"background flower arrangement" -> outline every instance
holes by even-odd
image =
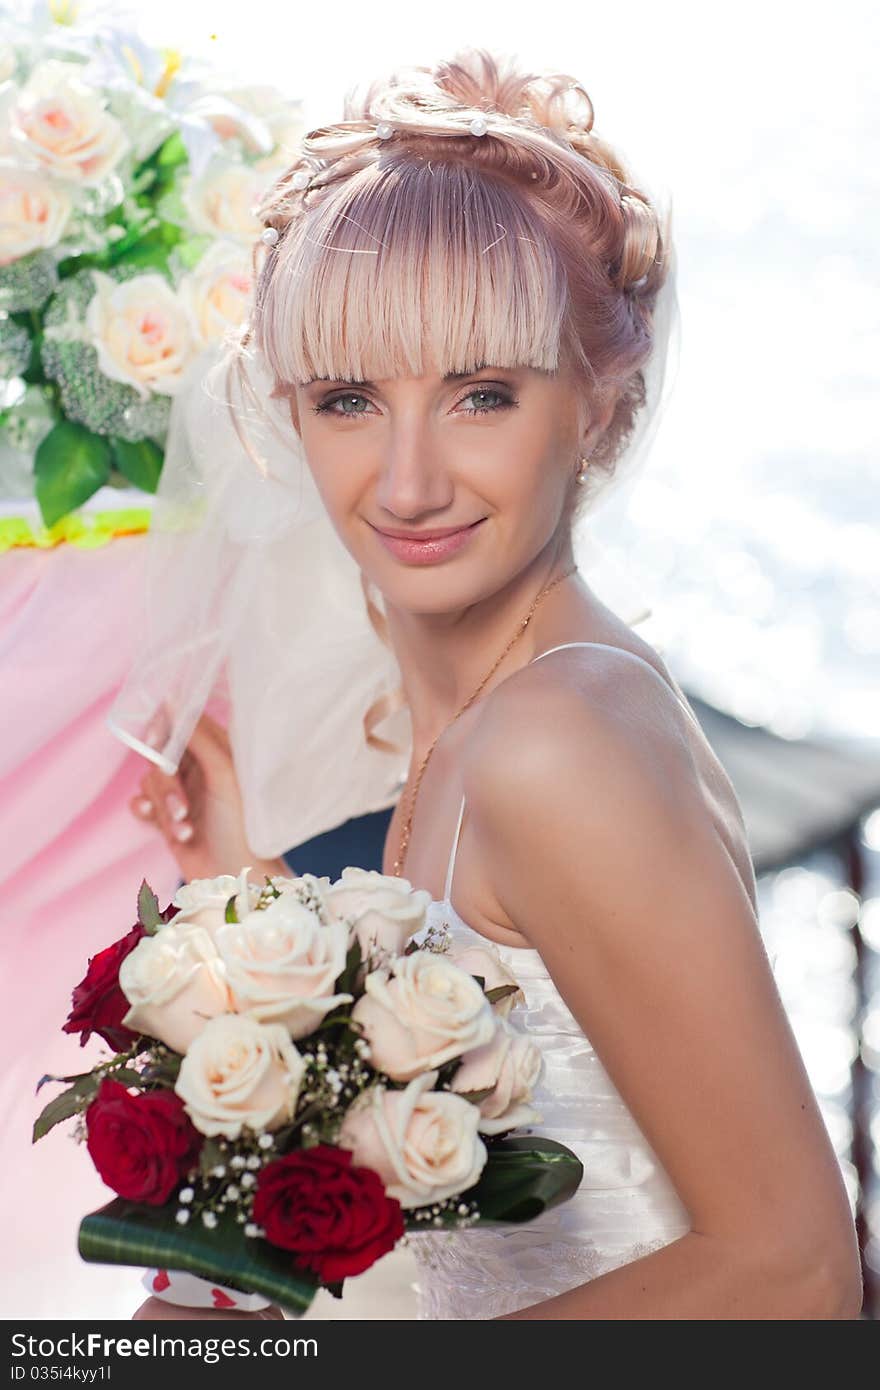
[[[11,42],[0,42],[0,494],[36,497],[47,528],[107,486],[155,491],[161,471],[171,400],[202,351],[242,321],[253,286],[252,249],[260,227],[251,210],[263,190],[292,159],[303,130],[300,104],[267,87],[232,86],[172,51],[157,52],[121,29],[51,22],[41,33],[32,23]]]
[[[76,1137],[85,1141],[97,1171],[118,1199],[82,1220],[78,1247],[86,1260],[155,1266],[167,1283],[167,1270],[183,1270],[303,1311],[320,1285],[339,1295],[345,1278],[362,1272],[413,1230],[531,1219],[574,1193],[584,1170],[574,1154],[550,1138],[509,1133],[540,1118],[531,1101],[542,1070],[540,1051],[508,1018],[523,994],[492,944],[456,948],[446,931],[425,924],[430,895],[402,879],[349,866],[336,882],[306,874],[251,884],[243,873],[184,884],[164,911],[145,882],[138,897],[138,920],[126,935],[91,959],[63,1029],[87,1041],[95,1033],[113,1049],[111,1058],[76,1076],[42,1078],[68,1086],[46,1106],[33,1128],[35,1142],[62,1120],[77,1117]]]

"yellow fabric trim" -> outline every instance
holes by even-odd
[[[24,517],[0,517],[0,553],[17,547],[50,548],[65,542],[86,549],[99,547],[107,544],[116,537],[146,532],[150,526],[151,508],[132,508],[128,509],[97,511],[92,513],[68,514],[49,528],[39,523],[32,523]]]

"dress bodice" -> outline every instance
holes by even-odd
[[[690,1218],[670,1179],[602,1065],[587,1036],[562,999],[538,951],[489,942],[520,983],[526,1002],[512,1009],[507,1021],[539,1047],[545,1065],[533,1097],[542,1119],[519,1132],[548,1135],[572,1149],[583,1162],[584,1176],[574,1196],[530,1223],[450,1232],[418,1232],[410,1241],[418,1269],[419,1317],[429,1319],[489,1319],[539,1302],[671,1242],[690,1230]],[[466,923],[451,904],[455,858],[466,801],[462,800],[446,876],[444,898],[429,904],[427,928],[446,928],[454,945],[486,944],[487,938]]]

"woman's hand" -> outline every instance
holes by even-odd
[[[223,873],[238,874],[245,865],[252,865],[251,879],[260,883],[266,873],[290,876],[291,872],[283,860],[265,861],[252,853],[246,839],[242,799],[227,731],[215,720],[204,712],[197,722],[175,774],[168,775],[151,763],[140,780],[140,794],[130,799],[129,806],[135,817],[153,822],[161,832],[185,880],[215,877]]]
[[[181,1306],[151,1296],[141,1305],[132,1316],[132,1320],[284,1320],[284,1314],[278,1306],[272,1305],[257,1312],[233,1311],[219,1309]]]

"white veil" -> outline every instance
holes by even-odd
[[[221,346],[200,357],[183,391],[173,399],[165,459],[145,547],[145,577],[137,654],[106,719],[111,732],[168,773],[175,771],[201,712],[214,691],[225,693],[230,707],[229,737],[242,794],[248,844],[258,857],[275,857],[348,819],[394,805],[407,774],[411,743],[408,712],[400,707],[378,726],[378,735],[403,749],[397,754],[367,745],[362,721],[368,707],[400,686],[398,662],[374,631],[367,614],[359,568],[339,539],[320,499],[284,402],[270,398],[271,382],[256,354],[247,361],[257,400],[246,399]],[[644,371],[647,398],[613,475],[597,492],[589,518],[577,523],[572,541],[579,569],[595,595],[632,626],[652,613],[643,593],[591,533],[591,518],[644,465],[678,370],[680,328],[674,259],[654,310],[654,349]],[[263,477],[242,443],[229,407],[266,464]]]

